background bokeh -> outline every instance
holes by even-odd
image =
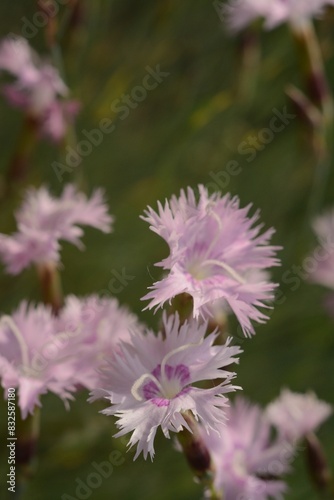
[[[147,287],[161,275],[154,264],[166,255],[167,248],[138,217],[147,205],[152,206],[184,187],[211,183],[213,174],[223,179],[222,190],[238,194],[243,205],[252,202],[267,226],[276,227],[274,242],[284,247],[281,253],[282,267],[275,270],[274,277],[280,284],[283,298],[277,303],[268,323],[258,328],[255,338],[241,342],[244,350],[238,372],[238,382],[248,397],[264,405],[277,396],[283,385],[300,392],[312,389],[322,398],[333,403],[334,385],[334,326],[323,307],[325,290],[302,279],[297,289],[288,279],[295,276],[292,266],[300,266],[315,244],[310,225],[310,201],[314,193],[315,163],[302,125],[296,118],[249,162],[239,145],[269,124],[275,109],[282,111],[285,105],[293,112],[284,90],[288,83],[301,84],[293,41],[286,26],[260,35],[262,57],[257,82],[252,99],[244,100],[238,97],[238,41],[226,35],[212,1],[173,0],[137,2],[128,0],[86,0],[83,4],[83,15],[75,29],[61,43],[63,58],[53,54],[62,67],[64,77],[72,92],[83,104],[76,126],[77,141],[84,139],[82,131],[94,129],[102,118],[115,119],[116,130],[106,136],[72,173],[65,174],[61,184],[51,165],[62,158],[57,149],[44,141],[36,149],[27,183],[37,185],[46,183],[58,194],[66,182],[76,181],[89,193],[94,186],[104,186],[112,214],[116,217],[115,230],[110,236],[88,229],[85,237],[86,251],[80,252],[72,246],[64,244],[62,277],[65,294],[111,293],[108,287],[114,272],[124,269],[133,279],[116,294],[121,303],[126,303],[151,326],[157,326],[159,316],[147,312],[141,313],[143,296]],[[161,499],[193,500],[202,498],[201,488],[194,482],[182,455],[174,451],[173,440],[156,439],[156,459],[151,463],[140,458],[134,464],[132,452],[126,453],[125,441],[111,439],[115,429],[111,419],[97,413],[103,406],[86,404],[87,393],[78,396],[67,412],[60,400],[51,395],[43,397],[42,424],[39,448],[39,469],[27,492],[27,500],[56,500],[67,494],[76,499],[77,477],[84,481],[94,469],[91,462],[107,460],[111,450],[119,450],[125,461],[90,495],[92,499]],[[33,270],[27,270],[16,278],[0,273],[0,310],[8,314],[24,298],[39,300],[39,286]],[[140,84],[147,73],[146,66],[170,73],[123,121],[110,108],[113,102]],[[0,99],[1,131],[1,172],[5,171],[13,153],[22,123],[22,115]],[[10,32],[21,34],[26,19],[31,20],[38,9],[32,0],[0,3],[0,25],[1,37]],[[288,500],[318,498],[306,476],[301,452],[295,463],[296,473],[290,475]],[[330,81],[334,85],[334,15],[317,24]],[[1,204],[1,233],[14,230],[13,212],[23,194],[21,188],[11,200]],[[333,418],[323,426],[319,434],[334,468]],[[334,173],[332,168],[317,211],[334,204]],[[42,28],[29,41],[41,53],[48,53]],[[239,163],[241,172],[224,183],[226,166],[233,159]],[[5,404],[1,401],[1,457],[5,460]],[[237,326],[231,321],[231,334]],[[6,490],[3,474],[1,487]]]

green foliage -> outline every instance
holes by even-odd
[[[324,290],[298,277],[293,266],[300,266],[314,244],[308,216],[308,207],[314,184],[314,157],[296,118],[280,132],[250,161],[241,144],[270,124],[275,109],[281,111],[286,106],[293,112],[283,89],[290,82],[299,84],[298,69],[293,43],[286,27],[261,35],[262,59],[253,97],[246,102],[238,98],[235,91],[238,83],[237,42],[226,36],[212,2],[177,1],[145,2],[86,0],[84,4],[83,23],[60,42],[63,53],[64,76],[74,96],[84,103],[76,128],[78,141],[84,140],[83,130],[91,131],[105,118],[112,119],[117,127],[70,173],[64,174],[64,182],[78,181],[89,191],[94,186],[105,186],[112,213],[116,216],[115,231],[110,236],[87,230],[85,241],[87,249],[84,253],[64,244],[62,279],[65,293],[85,294],[107,292],[113,271],[125,270],[134,278],[116,296],[139,314],[146,288],[161,275],[153,265],[167,254],[167,249],[139,218],[147,204],[153,205],[188,185],[207,184],[220,179],[222,189],[239,195],[244,206],[252,201],[267,225],[276,227],[275,243],[284,246],[281,256],[283,265],[274,272],[283,294],[268,323],[258,329],[255,338],[241,342],[244,349],[237,380],[248,397],[265,405],[286,385],[296,391],[314,389],[320,398],[333,402],[334,387],[333,368],[334,345],[333,324],[323,309]],[[48,395],[43,398],[41,438],[39,448],[39,471],[29,487],[26,498],[37,500],[74,498],[78,478],[85,482],[94,469],[92,463],[106,461],[113,450],[118,450],[124,461],[91,493],[91,499],[201,499],[201,488],[193,482],[183,457],[173,449],[173,441],[158,439],[154,464],[139,459],[135,464],[123,443],[111,438],[115,430],[111,419],[98,414],[102,406],[86,404],[86,394],[81,394],[66,413],[61,402]],[[30,270],[15,278],[1,274],[0,301],[2,311],[8,313],[24,298],[39,300],[39,290],[34,272]],[[43,143],[36,149],[28,183],[47,183],[58,193],[63,187],[52,168],[53,161],[64,161],[55,148]],[[111,111],[111,106],[143,82],[148,69],[157,67],[170,74],[121,120],[120,113]],[[3,125],[0,134],[2,147],[1,172],[5,171],[19,132],[22,117],[1,99],[0,108]],[[1,35],[9,31],[21,34],[24,16],[31,21],[37,8],[34,1],[23,0],[0,5]],[[308,482],[300,453],[296,463],[297,473],[291,475],[288,500],[316,499],[317,495]],[[20,188],[13,201],[1,206],[1,233],[13,230],[12,213],[22,192]],[[333,429],[327,423],[319,434],[334,467]],[[332,169],[319,210],[333,204],[334,178]],[[325,53],[330,56],[334,47],[329,22],[321,27]],[[40,28],[30,42],[40,53],[48,53]],[[239,163],[240,173],[226,178],[226,167],[233,160]],[[142,318],[150,325],[157,326],[159,317],[145,311]],[[328,59],[329,80],[334,81],[334,64]],[[1,421],[5,422],[5,405],[1,403]],[[231,334],[237,326],[231,323]]]

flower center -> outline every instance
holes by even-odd
[[[165,376],[162,378],[161,369],[161,365],[158,365],[152,372],[153,377],[158,381],[158,385],[153,379],[144,385],[142,389],[143,395],[146,400],[152,400],[152,401],[161,399],[166,400],[171,400],[180,394],[190,379],[190,375],[188,367],[184,364],[180,364],[175,366],[167,365],[165,367]]]
[[[157,365],[151,373],[145,373],[138,378],[134,383],[131,389],[131,393],[137,401],[150,400],[158,406],[169,406],[170,400],[181,394],[188,392],[189,388],[184,386],[190,382],[190,372],[188,367],[184,364],[170,365],[166,362],[175,355],[190,348],[201,345],[203,338],[198,343],[181,345],[168,353],[164,357],[161,364]],[[145,380],[150,380],[150,382],[143,384]]]
[[[210,277],[218,273],[217,268],[219,268],[219,272],[223,271],[226,275],[231,277],[243,285],[245,283],[245,279],[241,275],[225,262],[214,259],[208,259],[201,261],[197,259],[188,264],[187,270],[195,279],[200,280]]]
[[[197,256],[191,260],[187,267],[187,270],[195,279],[200,281],[218,274],[222,274],[232,278],[241,284],[245,284],[245,279],[234,269],[226,262],[220,259],[210,258],[210,256],[213,256],[217,253],[213,251],[217,246],[221,237],[223,229],[222,223],[217,214],[209,208],[207,213],[215,222],[218,225],[214,235],[202,256]]]
[[[246,457],[244,452],[240,450],[238,450],[233,453],[231,464],[232,464],[232,468],[235,474],[240,477],[244,477],[248,475],[248,473],[246,463]]]
[[[200,281],[211,276],[211,268],[208,266],[203,266],[201,260],[197,259],[191,262],[187,267],[187,271],[191,274],[193,278]]]

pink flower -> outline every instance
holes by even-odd
[[[222,8],[223,15],[226,15],[226,21],[231,31],[238,31],[244,28],[258,18],[264,18],[266,29],[273,29],[278,25],[287,22],[297,25],[302,23],[313,17],[322,13],[326,5],[334,5],[333,0],[247,0],[230,0],[228,4]]]
[[[27,85],[31,82],[35,81],[38,77],[38,71],[35,63],[36,53],[32,51],[26,39],[18,36],[9,36],[2,40],[0,47],[0,70],[5,70],[18,78],[22,85]]]
[[[78,113],[80,109],[80,103],[73,100],[62,101],[64,100],[55,100],[48,108],[44,115],[40,128],[42,135],[51,138],[55,142],[61,141],[67,129],[68,124],[71,124]]]
[[[259,217],[258,211],[251,217],[247,216],[252,205],[240,209],[239,199],[228,194],[222,197],[219,192],[209,196],[206,188],[199,185],[199,201],[196,202],[193,190],[188,187],[187,196],[183,190],[178,200],[175,196],[163,206],[158,203],[158,214],[149,207],[142,218],[149,223],[151,229],[165,239],[169,246],[170,254],[167,258],[157,264],[169,272],[162,280],[153,284],[150,291],[142,300],[152,300],[146,308],[159,307],[183,292],[193,297],[193,314],[195,318],[199,316],[206,317],[212,313],[215,303],[219,302],[223,309],[227,307],[235,313],[247,337],[255,333],[251,321],[262,323],[269,318],[258,309],[266,306],[265,302],[272,300],[277,285],[267,280],[262,271],[273,266],[280,265],[275,253],[280,247],[268,245],[274,230],[270,229],[261,234],[262,225],[254,226]]]
[[[264,18],[267,22],[265,24],[266,28],[270,28],[281,19],[285,11],[284,3],[279,0],[274,0],[270,1],[266,0],[230,0],[229,4],[224,5],[222,9],[223,17],[226,16],[226,22],[229,28],[232,32],[236,32],[242,30],[254,21],[260,18]]]
[[[314,393],[310,392],[306,394],[293,393],[285,388],[278,399],[270,404],[267,409],[267,415],[272,424],[278,429],[281,435],[293,442],[300,439],[309,433],[315,431],[332,413],[332,407],[327,403],[318,399]]]
[[[320,244],[314,251],[311,257],[316,264],[315,270],[311,273],[310,278],[313,281],[334,290],[334,211],[333,209],[314,220],[313,224],[313,228]]]
[[[67,346],[63,347],[62,338],[65,332],[56,333],[55,323],[50,309],[42,305],[35,307],[23,301],[18,309],[11,316],[3,316],[0,320],[0,374],[2,386],[6,390],[11,387],[17,387],[19,396],[18,403],[23,418],[34,411],[35,406],[40,406],[40,396],[49,391],[54,393],[60,397],[66,402],[73,397],[71,393],[75,391],[76,380],[74,367],[67,351]]]
[[[119,341],[130,342],[132,331],[141,332],[142,328],[137,319],[127,308],[120,306],[117,300],[113,298],[102,299],[94,295],[80,299],[74,296],[67,297],[63,308],[57,317],[51,314],[51,309],[43,305],[33,306],[23,302],[11,317],[3,315],[0,321],[0,377],[4,388],[19,387],[19,405],[24,418],[34,411],[35,406],[40,404],[40,396],[48,391],[54,392],[65,400],[72,399],[71,393],[81,387],[91,389],[100,387],[104,377],[103,368],[109,360],[121,354]]]
[[[227,410],[228,421],[219,427],[219,435],[211,433],[207,434],[203,432],[203,439],[211,455],[215,472],[214,482],[215,490],[219,493],[223,493],[224,500],[235,500],[239,499],[256,500],[266,500],[270,498],[283,499],[282,495],[287,489],[285,484],[281,479],[282,474],[289,470],[288,458],[292,458],[293,448],[281,439],[274,441],[271,437],[271,428],[269,423],[262,411],[258,406],[251,404],[239,396],[234,403]]]
[[[40,60],[37,54],[31,49],[26,40],[20,37],[8,37],[0,43],[0,70],[4,70],[10,73],[16,78],[14,82],[3,87],[3,93],[11,104],[23,109],[37,124],[40,133],[57,142],[64,137],[68,125],[79,111],[79,104],[75,101],[64,101],[60,99],[68,96],[68,89],[59,74],[57,69],[48,63]]]
[[[169,317],[164,314],[163,320],[165,339],[161,332],[156,336],[149,330],[146,335],[139,332],[131,335],[131,342],[119,342],[120,352],[110,360],[105,375],[104,385],[92,392],[91,401],[102,397],[110,401],[111,406],[102,412],[107,415],[114,415],[118,418],[117,425],[120,429],[116,437],[132,432],[129,443],[131,447],[137,443],[136,459],[142,451],[146,460],[148,453],[153,459],[154,453],[154,439],[159,425],[168,439],[171,431],[178,432],[184,427],[190,430],[182,413],[190,411],[196,419],[201,421],[206,430],[215,429],[225,420],[225,407],[229,404],[225,394],[238,388],[230,384],[235,373],[221,369],[239,360],[235,356],[241,352],[240,347],[229,347],[231,339],[223,346],[212,346],[217,334],[213,333],[203,338],[208,324],[185,323],[181,326],[178,315]],[[223,382],[208,389],[195,387],[197,381],[223,379]]]
[[[73,331],[71,342],[76,370],[76,379],[79,384],[91,390],[101,386],[103,378],[103,369],[107,361],[120,353],[118,345],[121,340],[125,342],[130,340],[132,331],[141,332],[142,328],[136,316],[114,298],[100,298],[96,295],[80,298],[73,295],[67,297],[64,306],[57,319],[57,330],[62,331]]]
[[[0,255],[6,266],[7,272],[11,274],[17,274],[33,263],[38,264],[49,262],[60,263],[60,245],[59,240],[67,240],[81,249],[85,248],[80,240],[84,231],[78,226],[83,225],[94,227],[104,232],[110,232],[113,219],[107,212],[107,206],[104,201],[102,190],[95,190],[89,200],[83,193],[78,192],[73,185],[67,185],[59,199],[52,197],[44,186],[38,189],[32,188],[27,191],[23,204],[17,212],[16,216],[18,231],[10,236],[0,234]]]

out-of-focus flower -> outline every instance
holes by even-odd
[[[64,136],[68,126],[79,111],[79,103],[75,101],[65,101],[61,99],[68,96],[68,89],[58,73],[57,69],[48,63],[40,60],[37,54],[31,49],[26,40],[20,37],[7,37],[0,43],[0,71],[4,70],[12,74],[17,79],[12,83],[3,86],[3,92],[11,104],[24,110],[31,119],[37,124],[39,132],[55,141],[61,140]]]
[[[22,84],[25,85],[35,81],[38,77],[38,70],[36,66],[36,57],[38,59],[37,55],[30,47],[26,39],[18,36],[9,36],[2,40],[0,47],[0,69],[8,72],[17,77]]]
[[[9,274],[17,274],[33,263],[38,264],[43,264],[48,262],[59,263],[60,259],[60,245],[59,240],[67,240],[81,249],[85,248],[80,240],[83,234],[83,229],[78,226],[82,225],[94,227],[104,232],[110,232],[113,219],[108,213],[108,208],[103,198],[103,190],[95,190],[89,199],[72,185],[67,185],[59,199],[50,195],[46,188],[42,187],[38,189],[32,188],[27,191],[24,202],[16,214],[18,231],[11,236],[0,234],[0,255]]]
[[[227,411],[228,421],[219,428],[220,435],[202,433],[204,441],[211,455],[215,471],[214,484],[216,492],[223,492],[224,500],[246,499],[251,500],[266,500],[270,498],[281,499],[287,485],[281,480],[282,475],[289,470],[289,459],[292,455],[292,447],[279,438],[273,441],[271,437],[271,427],[262,410],[257,406],[251,404],[239,396]]]
[[[74,332],[71,342],[76,369],[76,378],[78,383],[91,390],[100,387],[104,378],[103,369],[109,360],[120,353],[119,341],[130,342],[130,336],[133,331],[140,332],[143,328],[135,315],[125,306],[121,306],[116,298],[100,298],[96,295],[81,298],[71,295],[66,298],[64,306],[57,319],[57,330]]]
[[[78,101],[70,100],[55,100],[48,108],[44,115],[43,120],[41,123],[41,130],[42,134],[52,139],[53,141],[58,142],[63,138],[69,124],[73,122],[73,120],[80,110],[80,104]]]
[[[267,280],[262,271],[273,266],[279,265],[279,261],[276,257],[276,252],[280,247],[268,245],[274,230],[270,229],[261,234],[262,224],[254,226],[260,216],[258,212],[249,218],[248,213],[251,207],[240,208],[239,199],[228,194],[222,197],[219,192],[209,196],[207,189],[203,186],[199,186],[199,200],[197,204],[192,189],[188,188],[187,195],[182,190],[179,198],[173,196],[170,202],[166,201],[164,206],[158,203],[158,214],[149,207],[142,218],[150,224],[150,228],[166,240],[170,249],[170,256],[157,264],[170,272],[160,281],[153,284],[150,291],[142,300],[151,299],[148,308],[159,307],[177,295],[185,293],[193,297],[193,314],[195,318],[199,316],[206,317],[211,315],[216,302],[220,302],[223,306],[231,309],[237,317],[246,336],[255,333],[251,321],[262,323],[269,318],[258,309],[266,306],[266,302],[272,300],[277,285]],[[257,278],[253,279],[255,271]]]
[[[35,406],[40,406],[40,396],[49,391],[55,393],[66,402],[74,397],[70,394],[76,390],[75,369],[72,358],[68,356],[67,345],[63,346],[62,337],[64,332],[56,333],[55,322],[50,309],[44,305],[35,306],[22,302],[18,309],[10,316],[2,316],[0,320],[0,371],[1,383],[6,392],[9,387],[18,387],[18,403],[23,418],[34,411]]]
[[[135,316],[127,308],[120,306],[116,298],[100,298],[94,295],[83,298],[68,296],[62,309],[57,317],[53,315],[50,308],[43,305],[33,306],[23,302],[11,317],[7,316],[0,317],[0,377],[4,388],[19,387],[19,404],[23,418],[34,411],[34,407],[40,404],[40,396],[48,391],[54,392],[66,401],[72,398],[71,393],[81,386],[90,389],[99,388],[104,377],[102,370],[107,361],[120,354],[121,350],[118,346],[119,341],[130,341],[130,333],[135,330],[141,333],[142,327]]]
[[[146,335],[139,332],[131,334],[131,343],[119,342],[120,352],[110,360],[108,368],[105,372],[105,381],[102,387],[92,392],[91,401],[102,397],[110,401],[112,406],[102,411],[107,415],[114,415],[118,418],[117,425],[121,430],[117,433],[116,438],[133,431],[129,443],[130,447],[137,444],[136,459],[142,451],[146,459],[149,453],[152,459],[154,455],[154,439],[159,425],[168,439],[170,431],[178,432],[185,428],[190,429],[182,413],[190,411],[196,419],[201,421],[206,430],[215,430],[225,419],[225,407],[229,404],[225,394],[237,388],[230,383],[235,374],[222,369],[239,360],[235,357],[241,352],[239,347],[229,347],[230,338],[224,346],[212,346],[217,334],[213,333],[203,338],[208,324],[184,323],[181,327],[178,315],[168,317],[164,313],[163,320],[165,339],[160,332],[157,337],[149,330]],[[198,381],[223,379],[223,382],[208,389],[202,389],[195,386]]]
[[[272,424],[276,427],[281,435],[293,442],[304,437],[309,433],[315,431],[332,413],[332,407],[327,403],[318,399],[315,394],[311,392],[306,394],[293,393],[285,388],[278,399],[270,404],[267,409],[267,415]]]
[[[317,265],[315,269],[310,275],[310,280],[328,287],[334,290],[334,210],[332,210],[319,217],[314,220],[313,227],[320,245],[313,253],[314,260],[316,261]]]
[[[282,23],[287,22],[297,25],[302,24],[310,18],[318,15],[322,13],[326,5],[334,5],[334,0],[241,0],[231,0],[222,8],[223,16],[226,16],[226,22],[231,31],[238,31],[244,28],[250,24],[255,20],[262,17],[265,21],[264,25],[266,29],[272,29]]]

